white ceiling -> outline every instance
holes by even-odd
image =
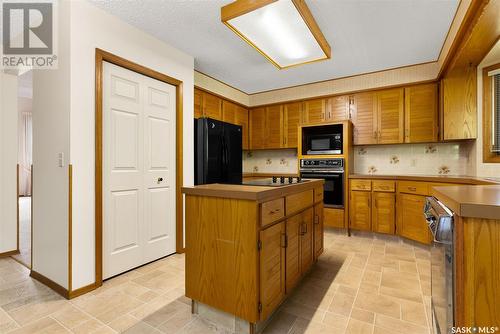
[[[437,60],[460,0],[306,0],[310,9],[332,49],[332,59],[283,70],[278,69],[220,22],[220,7],[233,1],[227,0],[89,0],[99,7],[144,31],[195,57],[195,69],[248,93],[252,93],[318,81],[325,80]]]

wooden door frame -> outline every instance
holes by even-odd
[[[102,251],[103,239],[103,210],[102,201],[103,195],[102,190],[103,174],[103,114],[102,110],[103,94],[103,62],[108,62],[140,74],[166,83],[175,86],[176,90],[176,253],[184,253],[183,236],[183,199],[181,190],[183,179],[183,82],[179,80],[133,62],[98,48],[96,48],[95,59],[95,286],[98,287],[102,285],[102,261],[103,255]]]

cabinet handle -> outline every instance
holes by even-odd
[[[377,208],[378,208],[377,199],[375,199],[374,202],[374,207]]]
[[[408,187],[408,190],[411,191],[415,192],[417,190],[416,187]]]
[[[320,221],[319,216],[320,215],[315,215],[315,224],[319,224]]]
[[[374,133],[373,138],[376,139],[377,139],[377,131],[374,131]]]
[[[378,131],[378,137],[380,140],[381,136],[381,131]]]
[[[286,248],[288,245],[288,239],[286,233],[282,233],[281,236],[280,245],[282,248]]]
[[[276,210],[271,210],[269,211],[269,215],[272,215],[279,212],[281,210],[279,209],[274,209]]]

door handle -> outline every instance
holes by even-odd
[[[161,178],[160,176],[157,180],[157,183],[160,184],[163,180],[162,176]]]

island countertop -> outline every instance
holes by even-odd
[[[323,186],[324,180],[314,179],[306,182],[295,184],[279,186],[264,186],[229,184],[217,184],[219,183],[183,187],[181,192],[187,195],[191,195],[238,199],[251,200],[261,202],[271,199]]]
[[[477,185],[468,186],[463,185],[457,186],[434,187],[431,194],[448,207],[456,214],[462,217],[491,219],[500,220],[500,185]]]

